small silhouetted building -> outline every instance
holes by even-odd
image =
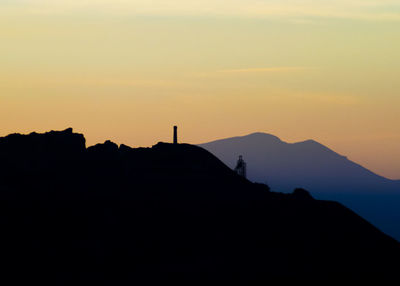
[[[237,162],[237,164],[235,168],[235,172],[241,176],[245,178],[247,178],[247,165],[245,161],[243,160],[243,156],[239,156],[239,158]]]

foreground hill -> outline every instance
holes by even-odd
[[[274,190],[284,192],[290,192],[297,187],[305,188],[311,192],[313,196],[323,199],[337,200],[358,213],[387,233],[400,240],[400,181],[393,181],[380,176],[338,154],[319,143],[312,140],[295,143],[287,143],[272,135],[263,133],[256,133],[245,136],[223,139],[200,145],[215,155],[233,169],[239,155],[243,155],[245,160],[248,164],[248,176],[251,181],[267,183]]]
[[[209,152],[199,147],[184,144],[176,145],[160,143],[150,148],[134,149],[109,142],[86,148],[84,137],[69,130],[61,132],[52,132],[44,134],[12,135],[0,139],[0,224],[2,231],[1,257],[3,280],[8,274],[16,280],[25,278],[30,281],[47,279],[56,284],[82,281],[107,283],[112,285],[136,282],[153,282],[179,279],[197,281],[215,280],[252,282],[286,278],[330,280],[336,278],[368,279],[385,277],[395,279],[399,265],[400,245],[347,208],[335,202],[314,200],[305,190],[297,190],[291,194],[272,193],[267,186],[250,182],[237,175]]]

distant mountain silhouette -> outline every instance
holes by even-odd
[[[335,279],[352,278],[360,280],[375,279],[398,279],[400,244],[339,203],[315,200],[305,189],[297,189],[291,194],[273,193],[266,185],[252,183],[237,174],[206,150],[192,145],[159,143],[151,148],[133,148],[123,145],[119,146],[109,141],[86,149],[84,136],[68,130],[43,134],[11,135],[0,139],[0,224],[2,232],[2,242],[0,246],[2,279],[12,278],[14,283],[20,280],[50,282],[54,285],[82,282],[112,285],[131,285],[136,282],[149,284],[180,280],[192,282],[224,281],[248,283],[290,279],[330,281]]]
[[[199,145],[211,152],[233,169],[238,156],[243,155],[245,160],[248,164],[248,178],[253,181],[266,183],[275,191],[289,192],[296,187],[305,188],[318,198],[338,200],[354,210],[386,232],[400,240],[400,181],[389,180],[376,174],[338,154],[319,143],[312,140],[296,143],[287,143],[272,135],[263,133],[256,133],[245,136],[219,140]]]

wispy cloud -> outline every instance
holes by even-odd
[[[315,67],[287,66],[281,67],[270,67],[248,68],[228,69],[224,69],[220,70],[196,73],[191,76],[203,78],[207,78],[233,76],[237,76],[269,74],[277,74],[294,73],[305,72],[319,69]]]
[[[294,93],[290,95],[290,96],[299,100],[304,101],[311,101],[318,102],[323,104],[332,105],[356,105],[360,103],[360,99],[358,96],[347,94],[332,94],[322,93],[324,94],[318,93],[306,93],[308,94],[303,93],[297,94],[299,93]]]
[[[285,1],[279,0],[204,0],[200,1],[196,0],[140,0],[16,0],[14,1],[4,1],[0,2],[0,10],[5,7],[23,10],[34,13],[52,13],[74,11],[79,10],[84,11],[112,13],[121,13],[145,15],[214,15],[229,16],[252,17],[299,17],[348,18],[369,20],[400,21],[400,2],[397,0],[337,0],[333,1],[319,0],[289,0]]]
[[[169,88],[182,87],[184,83],[178,80],[166,79],[148,79],[126,78],[104,77],[105,76],[91,77],[61,76],[51,76],[47,75],[31,76],[33,75],[25,76],[15,76],[3,74],[0,71],[0,88],[6,88],[23,86],[25,87],[46,86],[53,87],[74,86],[83,87],[81,86],[112,87],[150,87]]]
[[[235,69],[218,70],[217,73],[224,73],[228,74],[230,73],[234,74],[249,73],[265,73],[286,72],[290,72],[303,71],[315,69],[317,69],[313,67],[267,67],[263,68],[253,68]]]

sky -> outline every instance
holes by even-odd
[[[379,174],[394,179],[400,178],[400,0],[94,0],[0,0],[0,136],[18,132],[60,130],[70,127],[86,136],[88,146],[108,139],[135,147],[152,145],[159,141],[172,141],[172,125],[179,125],[180,140],[193,144],[256,132],[271,133],[288,142],[314,139]]]

